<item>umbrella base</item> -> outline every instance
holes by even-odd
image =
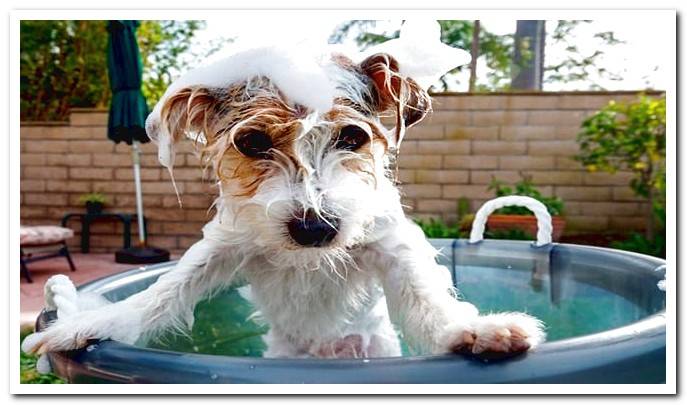
[[[161,248],[149,247],[130,247],[119,250],[115,254],[115,260],[117,263],[136,264],[150,264],[170,261],[170,252]]]

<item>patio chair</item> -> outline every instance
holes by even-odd
[[[21,272],[27,282],[32,283],[33,281],[27,266],[28,263],[60,256],[66,257],[71,271],[75,271],[76,269],[70,255],[66,242],[66,240],[74,236],[74,232],[71,229],[57,226],[20,226],[20,230]]]

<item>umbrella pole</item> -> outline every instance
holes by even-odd
[[[133,140],[132,145],[132,156],[134,165],[134,180],[135,184],[139,234],[140,242],[139,246],[120,249],[115,254],[115,261],[119,263],[142,264],[148,264],[164,262],[170,260],[170,254],[168,250],[149,246],[146,243],[146,236],[144,223],[140,169],[140,146],[138,141]]]
[[[136,201],[138,220],[138,227],[140,243],[141,247],[146,245],[146,237],[144,223],[141,183],[140,172],[140,151],[139,142],[133,139],[132,146],[132,154],[134,173],[134,177],[136,196]]]

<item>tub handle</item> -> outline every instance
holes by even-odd
[[[658,281],[657,285],[658,289],[665,292],[666,288],[666,277],[665,273],[667,268],[665,264],[654,269],[654,271],[663,271],[664,275],[663,280]]]
[[[495,210],[508,206],[522,206],[527,208],[534,213],[537,220],[537,239],[534,246],[543,246],[551,243],[552,239],[552,229],[553,231],[551,216],[545,206],[540,202],[533,198],[524,196],[503,196],[487,201],[477,212],[473,221],[469,243],[476,243],[482,241],[486,223],[488,218]]]

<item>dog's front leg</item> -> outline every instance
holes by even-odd
[[[457,299],[449,271],[446,267],[438,265],[435,259],[437,252],[425,238],[420,228],[411,223],[403,223],[385,237],[369,247],[377,263],[392,319],[401,327],[405,338],[411,345],[432,353],[461,352],[469,351],[476,354],[484,352],[519,352],[534,347],[544,339],[541,322],[525,313],[503,313],[479,315],[477,308],[471,304]]]
[[[173,270],[162,276],[147,289],[116,303],[108,303],[97,308],[85,309],[70,281],[55,283],[46,283],[46,299],[49,305],[54,304],[58,311],[58,319],[43,331],[27,336],[22,345],[22,350],[28,353],[42,353],[75,349],[85,346],[88,339],[112,339],[127,343],[133,343],[141,337],[152,336],[167,328],[185,329],[191,326],[193,321],[193,310],[196,303],[210,292],[231,282],[234,270],[233,263],[227,263],[231,258],[225,244],[212,239],[205,238],[193,245],[183,256]]]

